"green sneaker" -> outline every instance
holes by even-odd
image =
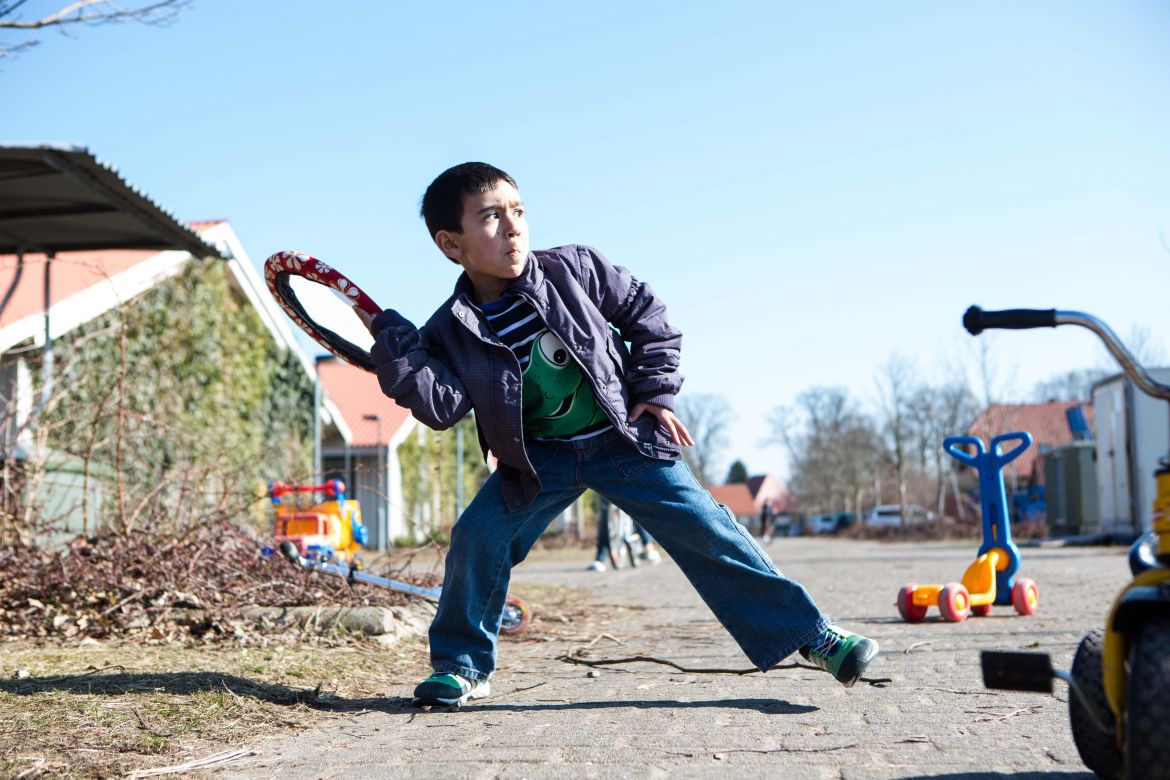
[[[484,698],[490,695],[490,683],[486,680],[474,681],[455,674],[435,672],[416,687],[412,704],[416,706],[437,706],[461,704],[467,700]]]
[[[852,687],[864,673],[869,664],[878,653],[878,644],[866,637],[846,631],[835,625],[831,625],[810,644],[800,649],[801,656],[830,673],[847,688]]]

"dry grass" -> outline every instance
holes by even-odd
[[[66,777],[80,778],[121,776],[135,769],[167,766],[254,744],[259,738],[282,733],[294,735],[327,719],[346,717],[365,710],[405,710],[412,687],[430,668],[424,638],[406,640],[388,648],[373,641],[336,632],[314,635],[295,632],[273,637],[249,634],[247,647],[224,643],[148,643],[126,640],[73,642],[21,640],[0,643],[0,778]],[[517,590],[535,611],[533,624],[517,641],[554,637],[573,630],[587,610],[586,594],[566,588],[527,585]]]
[[[176,764],[230,747],[240,747],[265,735],[308,728],[332,712],[405,705],[399,697],[427,666],[424,643],[411,640],[390,648],[363,641],[327,647],[309,645],[271,646],[265,649],[196,645],[89,644],[67,647],[22,641],[0,644],[0,777],[110,777],[138,768]]]

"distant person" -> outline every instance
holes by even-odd
[[[462,268],[453,291],[420,329],[393,309],[362,317],[375,339],[370,353],[381,389],[424,424],[439,430],[449,428],[474,409],[482,449],[495,453],[499,463],[452,529],[439,605],[429,631],[432,674],[415,688],[415,705],[450,705],[490,695],[489,677],[496,669],[499,632],[512,568],[522,561],[548,524],[589,487],[619,504],[654,535],[755,667],[765,671],[797,651],[846,686],[854,685],[878,652],[877,642],[834,625],[801,584],[784,576],[729,513],[699,483],[681,459],[681,448],[695,442],[672,410],[683,380],[678,367],[682,334],[669,324],[665,305],[646,282],[585,245],[530,251],[524,205],[514,178],[494,166],[471,161],[445,170],[426,188],[421,209],[430,236],[444,257]],[[759,696],[777,691],[777,683],[761,681]],[[651,230],[669,234],[670,225]]]
[[[604,572],[608,570],[608,565],[605,560],[610,556],[609,535],[609,525],[613,509],[609,501],[603,496],[599,496],[598,513],[598,524],[595,560],[588,565],[588,570],[599,572]],[[661,563],[661,556],[653,544],[653,540],[640,524],[634,522],[633,526],[641,541],[641,549],[638,554],[639,558],[653,564]]]
[[[760,517],[761,539],[764,543],[770,543],[772,539],[774,516],[774,511],[770,500],[765,500],[762,507]]]

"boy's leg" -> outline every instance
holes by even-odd
[[[530,505],[514,513],[508,511],[501,494],[497,474],[490,476],[453,528],[445,563],[444,580],[438,608],[429,632],[432,667],[438,672],[456,674],[473,681],[486,679],[495,669],[497,639],[512,568],[524,559],[539,536],[551,521],[580,495],[583,489],[557,478],[574,472],[570,469],[545,468],[540,471],[545,488]],[[541,456],[549,456],[549,467],[555,459],[546,448],[556,446],[541,444]],[[529,452],[533,463],[541,463],[534,452]],[[571,445],[566,455],[572,458]]]
[[[597,437],[596,451],[587,460],[586,483],[632,515],[670,555],[755,666],[766,670],[799,649],[813,642],[831,623],[800,584],[783,576],[741,525],[703,489],[683,462],[659,461],[641,455],[617,433]]]

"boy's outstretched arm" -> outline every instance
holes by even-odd
[[[470,402],[460,380],[446,364],[432,356],[424,349],[418,329],[407,319],[393,310],[385,310],[372,316],[354,306],[359,318],[374,337],[371,355],[382,392],[412,412],[415,418],[432,429],[441,430],[451,427],[469,412]]]

